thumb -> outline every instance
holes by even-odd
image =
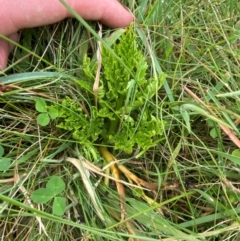
[[[10,52],[14,49],[14,45],[10,44],[9,42],[5,40],[0,38],[0,71],[4,69],[5,67],[6,69],[8,57]],[[16,42],[18,41],[18,35],[19,34],[15,33],[11,35],[10,34],[9,38]]]

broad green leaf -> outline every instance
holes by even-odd
[[[51,190],[52,195],[54,196],[59,194],[60,193],[65,190],[65,184],[61,177],[56,176],[52,176],[48,182],[47,183],[46,187],[50,190]]]
[[[41,204],[46,203],[54,197],[54,196],[52,192],[53,191],[47,188],[40,188],[32,192],[31,197],[32,201],[38,204]]]
[[[60,216],[62,216],[64,213],[66,209],[66,199],[62,197],[55,197],[54,200],[52,208],[53,214]]]
[[[4,157],[0,158],[0,171],[7,171],[9,168],[11,164],[11,158],[7,158]]]
[[[48,112],[50,116],[52,119],[56,119],[58,116],[58,112],[57,108],[53,107],[55,106],[51,106],[48,108]]]
[[[38,115],[37,118],[37,123],[42,126],[44,126],[48,125],[50,121],[50,117],[49,117],[48,113],[42,113]]]
[[[4,149],[0,144],[0,156],[1,158],[4,154]]]
[[[37,99],[36,102],[35,107],[38,112],[47,112],[47,108],[46,107],[47,105],[44,99]]]

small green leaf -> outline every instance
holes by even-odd
[[[48,125],[50,121],[50,117],[49,117],[48,113],[42,113],[38,115],[37,118],[37,123],[42,126],[44,126]]]
[[[64,213],[66,209],[66,199],[62,197],[55,197],[54,200],[52,208],[53,212],[53,214],[60,216],[62,216]]]
[[[1,158],[4,154],[4,149],[0,144],[0,156]]]
[[[36,102],[35,107],[37,111],[42,112],[47,112],[47,110],[46,105],[47,107],[45,100],[43,99],[37,99]]]
[[[235,149],[232,153],[233,157],[234,156],[240,157],[240,149]]]
[[[133,188],[133,192],[134,196],[138,197],[142,197],[143,195],[143,190],[139,188]]]
[[[52,119],[56,119],[58,116],[58,112],[57,108],[53,107],[55,106],[51,106],[48,108],[48,112],[50,116]]]
[[[210,132],[210,136],[213,138],[217,138],[218,137],[218,133],[216,129],[216,127],[212,128]]]
[[[65,190],[65,184],[61,177],[56,176],[52,176],[48,182],[47,183],[46,187],[50,190],[51,190],[52,195],[54,196],[59,194],[60,193]]]
[[[4,157],[0,158],[0,171],[7,171],[9,168],[11,164],[11,158],[7,158]]]
[[[40,188],[34,191],[33,192],[31,196],[32,201],[38,204],[42,204],[47,202],[53,198],[54,196],[52,192],[53,191],[47,188]]]

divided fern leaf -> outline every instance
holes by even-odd
[[[91,60],[86,56],[84,57],[83,70],[87,80],[78,80],[80,87],[84,86],[87,93],[87,102],[90,113],[85,113],[80,103],[76,100],[66,97],[58,107],[58,117],[60,122],[57,126],[60,128],[71,131],[73,138],[77,140],[83,145],[95,145],[93,144],[111,145],[114,149],[123,151],[127,153],[133,152],[134,148],[140,147],[144,151],[154,146],[160,141],[164,126],[164,122],[159,120],[153,113],[149,104],[151,99],[158,91],[165,80],[164,74],[155,79],[151,78],[147,78],[148,67],[147,62],[138,45],[136,35],[131,26],[113,46],[113,52],[107,49],[103,47],[102,56],[102,69],[98,94],[98,106],[95,106],[95,101],[91,86],[93,84],[97,66],[96,61]],[[118,60],[113,53],[117,54]]]

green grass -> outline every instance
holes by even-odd
[[[123,1],[134,13],[139,21],[134,24],[134,30],[138,37],[139,46],[147,60],[149,67],[147,75],[154,77],[164,72],[168,77],[155,98],[147,100],[149,107],[159,119],[166,122],[164,130],[164,140],[137,158],[133,154],[127,155],[119,151],[110,150],[130,170],[139,177],[150,183],[158,183],[158,190],[144,192],[156,202],[150,206],[140,189],[134,189],[122,175],[122,179],[125,183],[126,219],[122,221],[118,194],[114,180],[110,180],[109,185],[105,185],[102,175],[89,170],[89,163],[79,169],[66,158],[73,158],[87,160],[99,169],[103,168],[104,162],[96,149],[89,149],[79,145],[69,132],[58,129],[55,120],[45,127],[38,126],[35,103],[38,98],[44,98],[48,105],[60,102],[66,95],[78,101],[88,98],[76,82],[84,77],[82,67],[84,54],[96,59],[97,40],[90,32],[91,28],[98,32],[97,23],[90,23],[86,30],[76,19],[70,19],[54,25],[22,31],[20,44],[11,55],[8,67],[0,76],[3,84],[11,86],[0,97],[0,145],[5,149],[0,158],[0,236],[4,240],[159,240],[208,240],[212,241],[239,240],[240,187],[239,182],[240,163],[239,144],[239,122],[240,118],[238,89],[240,85],[239,70],[240,6],[237,0],[207,1],[154,1],[140,0],[138,1]],[[52,215],[52,201],[37,205],[30,198],[33,191],[45,187],[51,176],[58,176],[64,180],[66,187],[59,196],[65,197],[67,201],[67,208],[63,216]],[[103,37],[106,43],[110,42],[113,31],[104,27]],[[99,214],[104,214],[104,222]],[[128,231],[130,223],[132,233]],[[8,167],[4,172],[4,164]],[[227,129],[223,131],[224,125]]]

